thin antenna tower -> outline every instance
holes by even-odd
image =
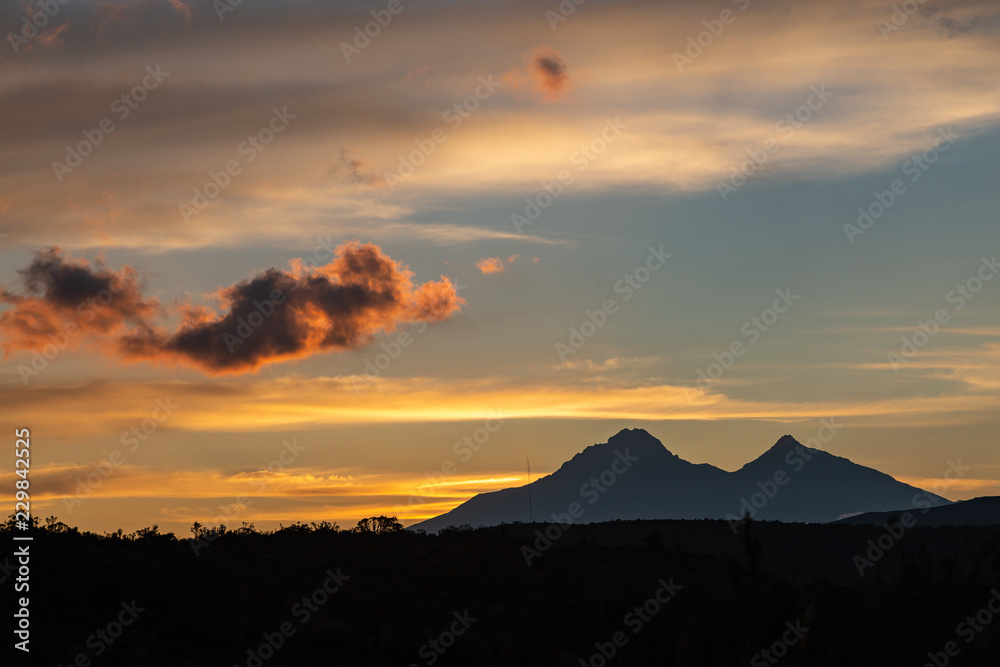
[[[526,456],[527,465],[528,485],[529,514],[529,519],[532,524],[533,522],[533,512],[532,508],[531,485],[530,459]]]

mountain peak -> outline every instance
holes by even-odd
[[[659,442],[659,441],[646,430],[639,428],[632,429],[624,428],[617,433],[609,438],[609,442],[619,439],[636,438],[642,438]]]
[[[782,465],[788,456],[800,448],[811,452],[816,451],[802,444],[791,435],[786,434],[779,438],[776,443],[767,450],[761,454],[755,459],[745,464],[740,470],[751,470],[760,466],[771,467]]]
[[[616,434],[608,439],[607,444],[614,447],[630,447],[642,450],[653,451],[657,453],[665,453],[672,456],[676,456],[665,447],[662,442],[643,429],[639,428],[632,429],[624,428]]]
[[[771,452],[780,452],[782,453],[802,445],[793,436],[786,434],[781,437],[768,451]]]

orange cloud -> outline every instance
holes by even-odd
[[[40,351],[53,344],[59,347],[96,336],[117,335],[130,325],[139,325],[153,315],[157,307],[156,301],[143,299],[137,271],[126,265],[117,273],[101,265],[92,268],[86,260],[64,260],[58,247],[53,247],[37,253],[29,267],[19,272],[25,291],[21,296],[6,289],[0,290],[0,302],[15,306],[0,315],[0,334],[3,338],[5,357],[17,350]]]
[[[483,258],[477,261],[476,265],[483,274],[501,273],[505,271],[506,266],[513,263],[521,257],[517,254],[511,254],[506,260],[506,265],[504,260],[499,257]]]
[[[56,248],[38,253],[29,268],[21,272],[27,293],[21,295],[0,291],[0,300],[15,306],[0,316],[0,331],[7,354],[16,349],[40,351],[64,335],[64,344],[93,343],[104,352],[119,354],[127,359],[188,364],[210,374],[249,372],[268,364],[324,352],[365,347],[379,331],[391,331],[404,322],[445,320],[465,303],[447,278],[417,286],[412,282],[412,271],[385,255],[378,246],[353,241],[335,248],[332,262],[310,270],[299,260],[293,260],[291,271],[272,268],[220,291],[222,314],[204,307],[184,308],[180,328],[172,333],[151,324],[157,302],[143,300],[134,271],[126,266],[120,275],[102,267],[92,270],[85,261],[65,261]]]
[[[502,273],[505,269],[504,264],[500,257],[495,257],[491,258],[483,258],[477,261],[476,264],[477,268],[484,274]]]
[[[174,335],[147,327],[121,339],[120,351],[131,359],[188,363],[210,374],[252,372],[267,364],[309,356],[318,352],[356,349],[367,345],[378,331],[393,331],[398,324],[416,321],[436,321],[447,319],[465,303],[447,278],[417,286],[412,283],[412,272],[384,254],[377,245],[352,242],[339,245],[330,264],[307,271],[299,260],[292,261],[292,271],[270,269],[220,292],[225,314],[213,316],[202,311],[185,313],[185,321]]]
[[[525,62],[524,71],[514,70],[504,75],[503,81],[515,89],[530,84],[532,92],[543,101],[558,101],[570,88],[570,80],[567,66],[560,53],[555,49],[547,45],[543,45],[529,51],[524,57]]]

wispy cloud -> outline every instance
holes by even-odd
[[[214,382],[209,389],[197,382],[98,383],[71,387],[34,387],[29,397],[20,388],[1,389],[0,397],[26,421],[44,421],[52,436],[103,432],[129,418],[143,419],[155,400],[169,394],[186,407],[171,417],[171,429],[227,432],[237,427],[246,430],[274,430],[320,425],[419,422],[445,422],[481,419],[485,406],[500,406],[510,419],[552,418],[646,421],[710,421],[745,420],[787,423],[822,417],[850,418],[852,425],[887,426],[942,425],[966,422],[973,415],[991,415],[995,408],[995,391],[969,391],[941,396],[890,397],[874,400],[747,400],[660,382],[622,382],[609,377],[600,385],[566,384],[542,378],[529,382],[500,377],[465,380],[418,377],[392,379],[348,376],[333,378],[279,378],[266,381]],[[371,386],[370,392],[354,392],[358,381]],[[117,405],[114,415],[104,413],[103,406]]]

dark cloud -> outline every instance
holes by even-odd
[[[23,295],[4,289],[0,290],[0,303],[12,304],[13,308],[0,314],[0,331],[6,356],[17,350],[38,350],[54,343],[60,347],[96,335],[114,335],[130,325],[142,326],[157,310],[157,301],[143,298],[137,272],[126,265],[118,273],[99,264],[93,267],[85,260],[74,261],[65,259],[58,248],[54,247],[36,253],[30,265],[19,273],[24,289]]]
[[[556,57],[549,55],[538,55],[535,61],[535,66],[542,74],[542,76],[551,81],[558,82],[566,79],[566,65]]]
[[[545,99],[557,99],[569,89],[569,77],[566,64],[558,52],[550,47],[542,47],[533,53],[532,73],[537,85],[541,90]]]
[[[570,79],[567,66],[561,54],[555,49],[546,45],[531,49],[524,57],[525,66],[523,71],[514,70],[505,74],[503,80],[515,89],[528,85],[537,96],[546,101],[557,101],[570,90]]]
[[[94,343],[100,349],[134,360],[188,364],[211,374],[248,372],[267,364],[323,352],[354,349],[367,345],[378,331],[391,331],[405,322],[446,320],[464,304],[447,278],[415,286],[410,270],[384,254],[377,245],[352,242],[336,247],[332,262],[311,269],[295,259],[290,270],[272,268],[220,291],[221,313],[205,307],[187,307],[181,311],[182,325],[173,333],[150,323],[157,303],[142,299],[134,271],[127,267],[119,274],[81,262],[66,261],[55,248],[38,253],[31,265],[21,272],[25,295],[0,292],[0,300],[15,306],[0,316],[0,329],[8,353],[17,349],[38,351],[53,342],[52,336],[66,330],[66,322],[89,319],[72,337],[72,343]]]

